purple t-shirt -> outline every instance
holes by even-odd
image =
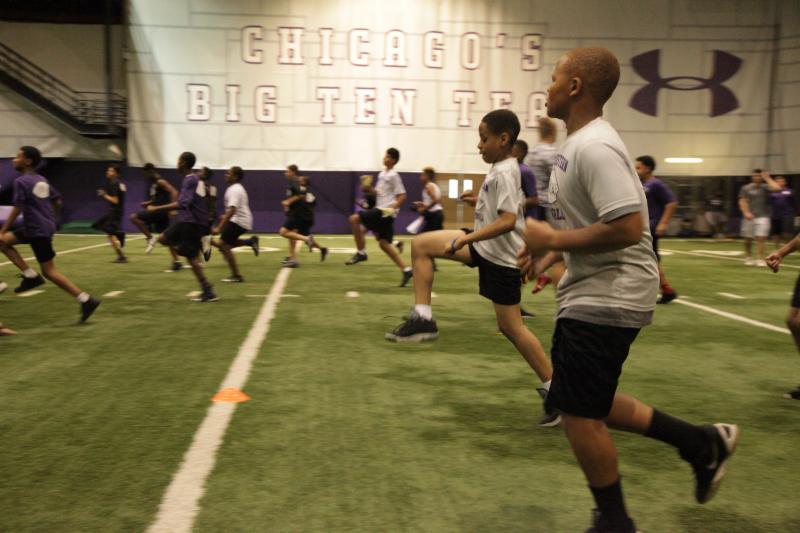
[[[30,238],[39,237],[50,238],[55,232],[57,227],[52,203],[62,196],[54,189],[44,177],[33,173],[20,175],[14,182],[14,205],[21,210],[24,218],[23,229],[26,237]]]
[[[649,216],[649,222],[651,231],[657,226],[663,214],[666,205],[676,201],[676,197],[668,186],[662,181],[656,178],[651,178],[642,184],[647,200]]]
[[[519,165],[521,177],[521,184],[524,195],[526,199],[532,196],[537,196],[536,179],[534,173],[531,168],[526,165],[521,163]],[[525,208],[524,216],[536,218],[536,207]]]
[[[178,222],[185,222],[205,226],[209,225],[208,205],[206,197],[208,194],[206,183],[202,180],[194,173],[189,173],[183,180],[180,193],[178,198],[179,210],[176,218]]]
[[[783,219],[795,217],[795,205],[794,194],[791,189],[782,189],[782,190],[770,193],[770,200],[772,204],[772,219]]]

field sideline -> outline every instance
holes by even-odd
[[[433,305],[440,332],[438,342],[408,346],[382,340],[413,304],[412,288],[398,288],[400,273],[371,241],[368,262],[345,267],[353,239],[346,236],[318,236],[322,245],[335,248],[327,261],[301,250],[301,267],[291,272],[243,390],[252,398],[236,407],[207,481],[194,525],[196,531],[584,531],[590,523],[591,496],[561,431],[536,428],[540,408],[534,376],[508,341],[497,335],[490,303],[477,295],[477,272],[454,263],[439,261]],[[12,286],[0,296],[0,320],[20,334],[0,340],[0,473],[0,531],[143,531],[154,522],[162,498],[279,274],[286,241],[274,236],[262,236],[262,254],[238,253],[246,284],[218,283],[228,272],[220,255],[214,255],[206,270],[222,300],[207,304],[189,303],[186,294],[199,289],[189,270],[168,274],[169,258],[162,248],[145,256],[143,240],[128,242],[129,264],[116,265],[103,236],[57,235],[57,267],[104,302],[86,326],[77,326],[78,304],[49,283],[41,293],[24,298],[14,295],[16,269],[0,260],[0,279]],[[621,389],[692,422],[739,423],[743,436],[719,495],[705,507],[694,503],[691,471],[666,445],[636,436],[616,434],[629,511],[642,532],[800,532],[800,510],[796,502],[800,403],[782,399],[781,393],[800,384],[800,360],[783,322],[800,265],[800,256],[790,257],[779,274],[740,263],[741,242],[665,239],[662,243],[666,273],[686,303],[658,307],[654,324],[640,333],[624,370]],[[551,288],[534,297],[527,292],[522,302],[538,316],[526,322],[549,351],[555,305]]]

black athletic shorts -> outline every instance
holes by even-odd
[[[394,217],[384,217],[382,211],[378,208],[372,208],[358,212],[362,224],[376,236],[380,240],[384,240],[391,243],[394,236]]]
[[[56,255],[52,245],[52,237],[27,237],[24,232],[23,228],[19,228],[12,231],[12,233],[19,244],[29,244],[38,263],[44,263],[52,260]]]
[[[443,229],[444,213],[443,209],[436,211],[427,211],[423,213],[424,223],[419,233],[441,230]]]
[[[771,219],[770,228],[770,236],[778,236],[786,234],[794,234],[794,218],[792,217],[783,218]]]
[[[228,221],[222,231],[220,237],[222,241],[231,246],[236,246],[240,236],[247,231],[240,226],[230,221]]]
[[[791,302],[791,307],[800,308],[800,275],[798,275],[793,294]]]
[[[209,233],[207,226],[185,222],[177,222],[167,228],[163,234],[165,242],[168,246],[175,247],[178,255],[191,259],[197,256],[201,248],[201,238]]]
[[[121,231],[121,221],[118,216],[111,214],[107,214],[99,219],[90,226],[94,229],[110,235],[118,235]]]
[[[652,243],[652,247],[654,251],[657,258],[657,260],[660,264],[661,257],[660,259],[659,248],[659,237],[655,232],[655,231],[652,227],[651,229]]]
[[[469,266],[473,268],[478,268],[479,276],[479,294],[495,303],[502,305],[515,305],[521,302],[521,273],[519,269],[498,265],[485,259],[478,253],[473,244],[469,244],[469,248],[471,259]]]
[[[558,318],[552,342],[551,354],[553,369],[553,376],[546,402],[548,408],[555,408],[567,414],[594,419],[604,419],[609,415],[612,406],[623,364],[629,353],[630,347],[640,329],[600,325],[569,318]]]
[[[310,235],[310,231],[313,224],[313,219],[309,218],[292,216],[288,216],[283,224],[283,228],[294,231],[302,235],[306,236]]]
[[[165,231],[169,225],[169,213],[166,211],[150,211],[143,209],[136,214],[137,218],[144,222],[152,232],[161,233]]]

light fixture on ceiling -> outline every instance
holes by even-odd
[[[703,159],[699,157],[668,157],[663,160],[667,163],[676,164],[699,164],[703,162]]]

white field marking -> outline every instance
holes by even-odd
[[[191,269],[191,265],[186,264],[182,264],[181,269]],[[177,271],[170,269],[166,270],[165,270],[162,272],[168,273],[172,273],[177,272]]]
[[[740,300],[747,299],[744,297],[736,294],[724,292],[717,292],[716,294],[727,298]]]
[[[686,301],[681,297],[673,301],[674,302],[724,317],[773,331],[787,334],[791,334],[788,329],[755,320],[737,314],[726,312],[715,308]]]
[[[63,251],[57,251],[57,256],[83,251],[87,250],[111,245],[107,242],[102,243]],[[145,238],[142,236],[130,238],[125,242],[130,241],[142,239]],[[7,262],[0,263],[0,267],[5,266],[12,264],[10,261],[5,261]],[[34,261],[36,257],[27,257],[23,259],[26,261]]]
[[[356,291],[349,291],[347,292],[346,293],[346,297],[351,298],[357,298],[361,295]]]
[[[744,264],[741,258],[730,257],[722,255],[711,254],[695,252],[690,252],[674,250],[665,250],[672,252],[676,254],[688,255],[693,256],[713,258],[717,259],[735,261]],[[800,266],[786,264],[782,263],[780,268],[800,269]]]
[[[431,292],[431,298],[438,298],[438,294],[434,292]]]
[[[194,290],[196,291],[191,291],[186,294],[186,296],[192,298],[192,297],[196,297],[201,295],[201,291],[198,291]]]
[[[111,291],[103,295],[104,298],[112,298],[117,297],[123,294],[126,291]]]
[[[293,294],[283,294],[282,293],[281,298],[299,298],[300,296],[301,295]]]
[[[663,250],[659,250],[659,254],[663,256],[670,256],[675,254],[671,251]]]
[[[337,247],[329,247],[329,253],[334,254],[346,254],[351,255],[357,252],[357,248]]]
[[[205,483],[215,464],[216,454],[238,403],[214,402],[208,409],[206,416],[194,435],[193,440],[163,497],[154,521],[146,531],[153,533],[161,533],[190,532],[199,511],[199,502],[205,490]],[[243,389],[247,381],[254,361],[266,337],[277,306],[292,269],[282,269],[278,274],[272,287],[229,369],[228,373],[220,385],[219,390],[227,388]]]
[[[20,297],[25,298],[37,295],[46,292],[43,290],[30,290],[25,292],[17,294],[17,297]]]
[[[744,252],[740,250],[709,250],[699,249],[697,250],[691,250],[691,252],[696,253],[718,256],[727,257],[744,257]]]

